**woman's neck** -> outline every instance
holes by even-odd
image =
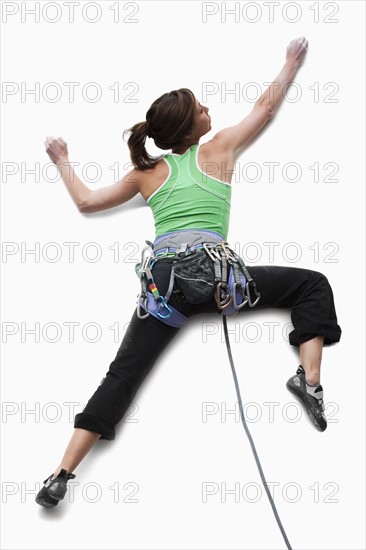
[[[177,149],[173,150],[172,148],[172,153],[181,155],[182,154],[183,154],[191,147],[193,146],[191,145],[198,144],[198,142],[195,142],[193,143],[184,149],[185,150],[179,149],[179,150]]]

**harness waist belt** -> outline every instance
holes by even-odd
[[[188,247],[188,250],[199,247],[201,245],[203,248],[203,243],[210,244],[216,244],[219,242],[224,240],[223,236],[213,231],[196,229],[188,229],[186,230],[181,230],[165,234],[157,237],[152,245],[155,255],[160,253],[167,254],[171,252],[174,252],[178,249],[184,252]]]

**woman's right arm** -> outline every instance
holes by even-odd
[[[68,154],[67,143],[60,137],[59,139],[47,137],[45,144],[47,153],[56,166],[57,166],[66,187],[80,212],[85,213],[93,213],[112,208],[126,202],[131,199],[140,191],[138,173],[136,169],[130,170],[121,180],[116,183],[93,190],[87,187],[78,177],[69,161]]]
[[[293,80],[304,58],[308,47],[308,42],[304,36],[291,41],[287,48],[286,55],[286,62],[277,77],[257,101],[252,110],[242,121],[235,125],[224,129],[220,131],[212,138],[212,142],[216,144],[222,150],[230,151],[232,153],[245,145],[256,135],[275,114],[285,95],[286,89]]]

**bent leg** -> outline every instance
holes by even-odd
[[[252,310],[270,307],[291,309],[291,320],[295,329],[288,335],[290,344],[299,347],[301,363],[296,372],[286,383],[286,388],[301,400],[310,419],[317,429],[324,431],[327,426],[323,397],[323,389],[320,383],[320,369],[323,345],[329,345],[339,341],[341,336],[341,329],[337,323],[337,319],[332,290],[327,278],[320,272],[300,268],[276,266],[249,267],[249,272],[255,281],[262,298]]]
[[[281,266],[254,266],[247,269],[256,283],[258,289],[261,294],[261,298],[253,310],[268,308],[291,308],[291,319],[294,329],[289,335],[289,341],[291,345],[297,346],[318,336],[324,337],[324,345],[329,345],[339,341],[341,336],[341,329],[337,322],[333,293],[327,278],[320,272],[307,269]],[[246,310],[247,306],[238,313]]]
[[[267,308],[291,308],[291,319],[294,329],[289,335],[289,343],[300,348],[300,362],[306,374],[306,380],[309,385],[316,385],[320,383],[320,370],[323,346],[338,342],[341,336],[341,329],[337,322],[337,320],[332,289],[327,278],[321,273],[313,270],[291,267],[271,266],[248,267],[251,276],[255,281],[258,289],[261,294],[261,298],[253,310]]]

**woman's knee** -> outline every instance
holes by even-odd
[[[310,271],[312,275],[315,279],[322,280],[326,282],[328,282],[328,280],[326,276],[322,272],[314,270],[310,270]]]
[[[312,281],[315,281],[318,285],[328,289],[332,288],[331,287],[328,278],[321,272],[313,270],[311,270],[312,277]]]
[[[324,273],[318,271],[312,270],[310,278],[307,285],[307,292],[328,306],[333,303],[333,292],[332,288],[328,279]]]

